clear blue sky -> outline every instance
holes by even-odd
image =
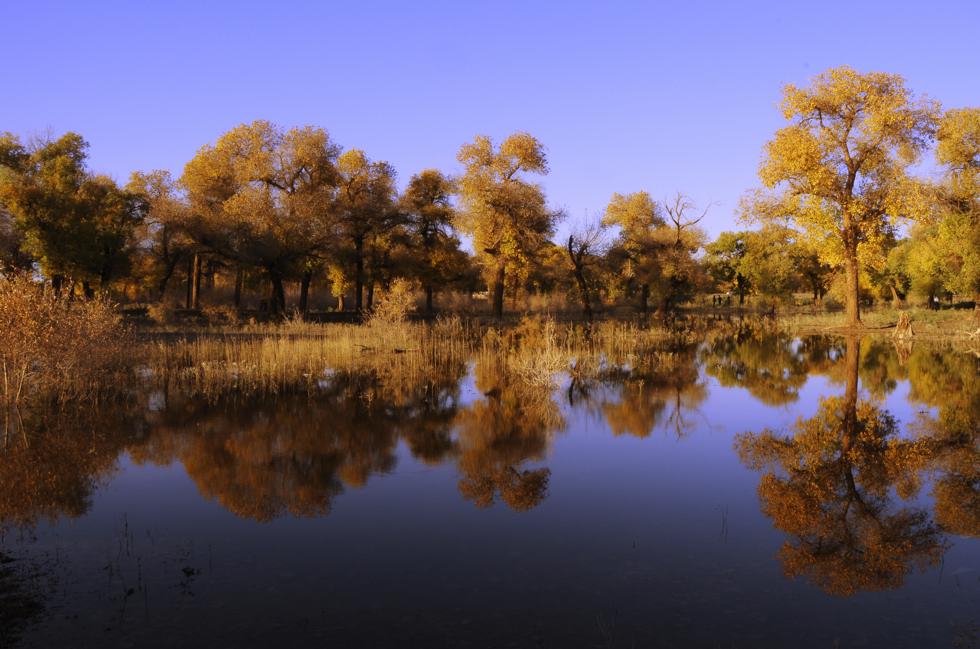
[[[612,192],[645,189],[660,199],[681,189],[700,202],[718,202],[705,224],[711,235],[730,227],[739,196],[754,185],[762,145],[782,123],[777,108],[781,86],[839,64],[903,74],[912,88],[952,106],[980,105],[980,2],[973,0],[918,2],[789,2],[503,2],[168,2],[10,2],[0,8],[0,129],[20,133],[78,131],[91,142],[91,168],[124,181],[133,169],[170,168],[176,175],[198,148],[239,123],[263,117],[286,126],[312,124],[326,128],[337,142],[394,163],[403,182],[426,166],[458,171],[455,155],[460,145],[481,133],[500,139],[516,129],[532,132],[547,145],[552,172],[544,181],[552,205],[566,208],[572,220],[601,211]]]

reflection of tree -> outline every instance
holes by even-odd
[[[937,521],[949,532],[960,535],[980,536],[980,359],[965,354],[921,348],[914,351],[909,359],[910,399],[938,408],[938,417],[925,417],[921,422],[922,429],[933,448],[932,466],[937,472],[933,488]]]
[[[937,563],[943,547],[940,532],[924,511],[893,505],[890,493],[893,487],[902,498],[910,498],[918,489],[918,473],[928,459],[928,442],[899,438],[895,419],[869,402],[858,402],[859,339],[847,340],[845,363],[848,377],[844,397],[823,398],[816,417],[798,420],[792,436],[782,437],[768,430],[758,434],[744,434],[737,437],[736,448],[744,463],[756,470],[770,469],[760,481],[759,492],[765,514],[773,519],[775,526],[793,536],[781,549],[781,560],[788,576],[806,575],[828,592],[846,596],[862,590],[879,590],[899,587],[911,566],[925,567]]]
[[[619,386],[617,399],[601,403],[602,412],[611,431],[616,435],[628,434],[638,437],[647,437],[660,423],[680,437],[688,433],[695,423],[690,418],[707,396],[707,387],[700,377],[695,355],[688,351],[646,355],[630,370],[607,370],[603,375],[603,383]]]
[[[204,497],[213,498],[235,514],[264,522],[286,513],[296,516],[314,516],[329,513],[333,497],[343,491],[343,484],[362,486],[370,473],[387,471],[394,467],[394,449],[397,439],[393,415],[383,402],[358,398],[359,384],[351,395],[345,391],[352,384],[339,376],[335,392],[313,397],[302,395],[283,395],[275,399],[261,399],[213,404],[203,400],[171,396],[166,408],[151,424],[147,441],[131,451],[135,460],[167,463],[180,460]]]
[[[512,508],[519,511],[526,511],[538,505],[546,494],[550,472],[548,468],[522,469],[520,465],[529,460],[542,460],[547,450],[551,434],[565,425],[550,389],[516,383],[494,360],[482,360],[476,366],[476,385],[485,394],[483,398],[460,410],[455,420],[458,437],[457,465],[461,475],[458,486],[461,493],[482,508],[491,505],[498,496]]]
[[[744,387],[757,399],[768,405],[783,405],[798,400],[798,390],[806,383],[809,367],[805,353],[816,355],[815,351],[799,347],[792,337],[783,333],[767,331],[753,331],[747,328],[731,336],[717,339],[705,349],[705,370],[724,387]]]
[[[422,387],[421,398],[416,400],[407,408],[400,426],[401,437],[405,440],[414,457],[428,464],[437,464],[455,452],[456,444],[452,435],[452,426],[458,410],[458,378],[454,376],[446,380],[429,380]]]
[[[105,417],[97,423],[83,413],[69,412],[39,415],[33,412],[0,408],[0,486],[0,530],[5,525],[30,526],[45,518],[53,520],[61,516],[79,517],[88,511],[92,491],[114,471],[118,454],[126,442],[118,433],[119,425],[112,413],[96,413]]]

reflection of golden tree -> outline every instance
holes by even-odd
[[[14,409],[0,408],[0,497],[0,530],[5,525],[30,526],[45,518],[53,520],[61,516],[77,517],[83,515],[90,506],[89,499],[94,489],[111,475],[115,468],[117,455],[125,445],[118,420],[108,414],[97,424],[83,413],[69,412],[39,416]]]
[[[550,473],[548,468],[521,469],[520,465],[528,460],[542,460],[547,450],[551,434],[565,425],[550,389],[516,383],[493,361],[477,363],[476,382],[485,397],[460,410],[455,420],[458,434],[458,466],[461,476],[458,485],[461,493],[481,507],[490,506],[498,496],[513,509],[523,511],[533,508],[545,497]]]
[[[757,399],[768,405],[783,405],[798,400],[798,390],[806,383],[809,365],[803,351],[810,351],[796,345],[793,338],[783,333],[747,329],[732,336],[715,340],[705,351],[705,368],[707,373],[717,379],[723,387],[744,387]]]
[[[606,401],[601,404],[602,412],[611,431],[616,435],[628,434],[638,437],[646,437],[661,423],[679,437],[688,433],[693,426],[690,416],[707,397],[707,386],[700,378],[695,355],[687,351],[681,352],[651,354],[643,357],[631,371],[605,372],[604,383],[620,384],[617,401]]]
[[[939,409],[938,417],[924,417],[921,423],[925,435],[933,447],[933,468],[938,472],[933,488],[937,520],[945,530],[960,535],[980,536],[980,359],[954,351],[917,348],[909,358],[910,398]]]
[[[942,549],[942,535],[923,510],[893,507],[889,491],[894,488],[903,499],[913,496],[918,488],[918,473],[928,461],[929,445],[924,441],[899,438],[895,419],[869,402],[857,402],[857,387],[860,341],[849,339],[846,352],[847,386],[844,397],[823,398],[816,417],[798,420],[791,437],[782,437],[768,430],[758,434],[743,434],[738,437],[735,445],[743,462],[755,470],[770,469],[760,481],[759,492],[764,511],[777,527],[795,538],[785,543],[780,553],[784,569],[789,576],[805,575],[831,594],[848,595],[864,590],[879,590],[899,587],[911,566],[927,567],[938,562]]]
[[[212,404],[202,401],[173,399],[159,421],[151,427],[147,443],[132,453],[136,461],[170,462],[179,458],[203,495],[214,499],[239,516],[265,521],[287,513],[297,516],[314,516],[329,513],[332,499],[343,490],[343,483],[361,487],[372,473],[390,471],[395,464],[394,451],[397,440],[397,410],[378,399],[367,400],[341,390],[335,393],[314,397],[287,395],[274,400],[257,399],[238,403]],[[338,377],[338,383],[348,384]]]
[[[432,372],[427,379],[413,384],[406,375],[388,370],[366,369],[335,372],[316,394],[283,394],[273,398],[254,395],[244,400],[230,395],[218,402],[177,392],[160,392],[164,407],[148,417],[146,439],[129,450],[135,461],[165,464],[180,460],[202,493],[238,515],[265,522],[282,515],[317,516],[329,513],[333,500],[346,486],[363,487],[373,474],[392,471],[396,461],[395,451],[399,437],[404,438],[415,455],[433,463],[455,451],[451,433],[458,402],[458,379],[466,367],[461,364],[443,364],[441,372]]]

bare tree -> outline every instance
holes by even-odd
[[[674,247],[679,248],[684,246],[684,231],[696,225],[704,219],[713,204],[709,202],[696,218],[687,218],[688,213],[696,210],[696,204],[685,194],[678,192],[671,201],[664,199],[663,208],[675,230]]]
[[[583,308],[583,314],[590,323],[593,319],[592,302],[590,294],[590,282],[587,276],[589,268],[599,263],[608,245],[606,238],[606,228],[600,220],[592,219],[576,228],[568,237],[566,248],[578,289]]]

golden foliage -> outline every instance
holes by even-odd
[[[130,335],[111,305],[105,299],[77,300],[59,299],[52,290],[26,276],[17,276],[9,279],[0,279],[0,402],[17,403],[29,395],[51,397],[61,400],[91,399],[113,389],[114,383],[111,379],[115,372],[128,369],[127,346]]]

